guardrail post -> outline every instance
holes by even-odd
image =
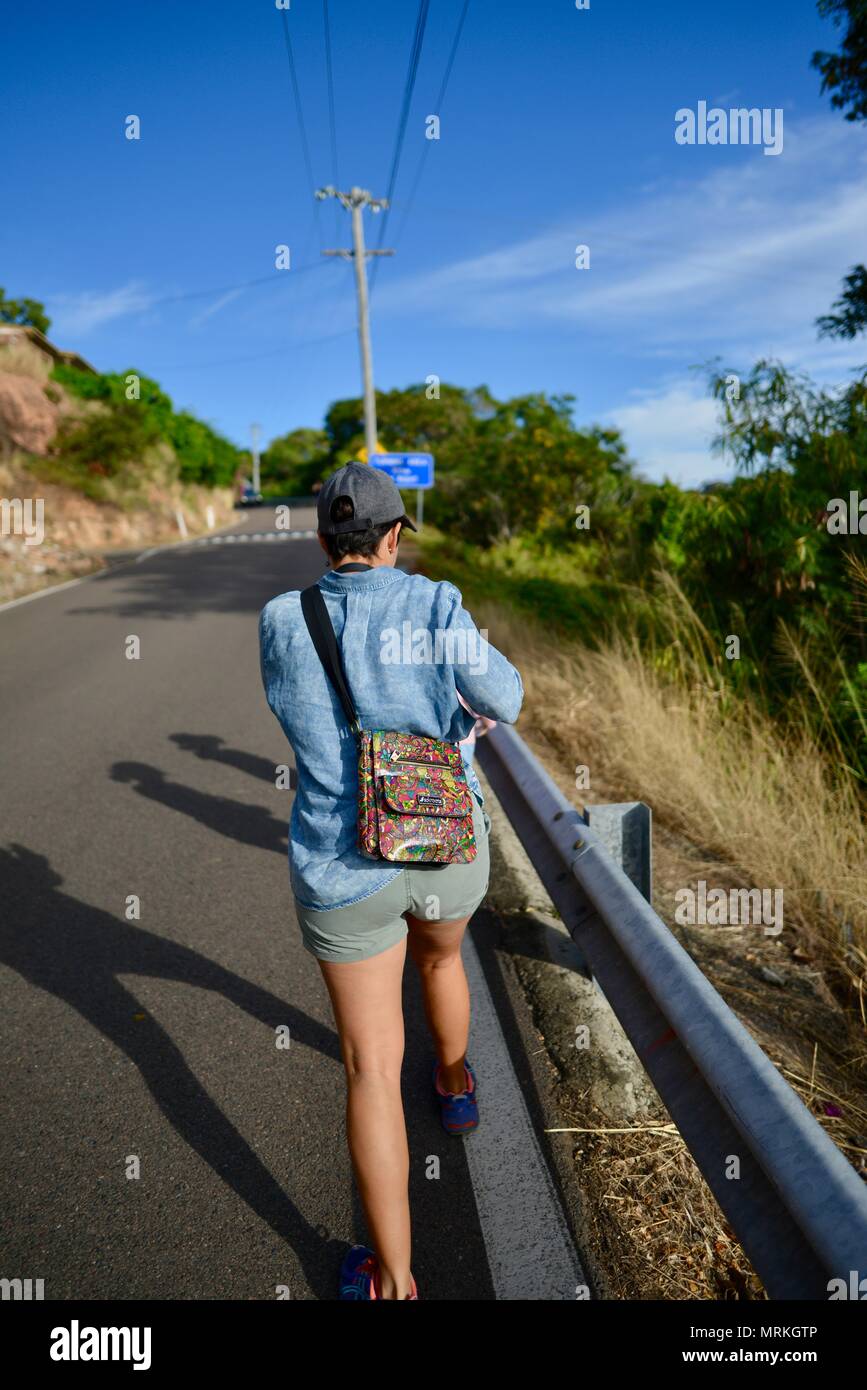
[[[593,830],[608,852],[648,902],[652,902],[652,809],[644,802],[630,802],[592,805],[585,806],[584,821]]]

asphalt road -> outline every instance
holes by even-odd
[[[233,536],[151,551],[112,570],[1,611],[0,997],[2,1001],[3,1122],[0,1137],[0,1199],[4,1213],[0,1276],[44,1279],[46,1299],[273,1299],[281,1286],[292,1299],[332,1299],[345,1243],[364,1236],[345,1143],[343,1074],[325,990],[315,962],[301,946],[288,885],[285,838],[292,791],[275,788],[275,769],[292,757],[261,690],[256,617],[267,598],[310,582],[324,565],[315,538],[257,539],[273,522],[272,511],[245,514]],[[430,1056],[414,972],[405,975],[407,1040],[403,1085],[410,1137],[415,1272],[422,1298],[575,1297],[571,1250],[519,1098],[497,1016],[497,1003],[477,976],[482,1038],[496,1060],[487,1148],[444,1136],[429,1094]],[[518,1145],[512,1161],[534,1190],[520,1199],[548,1247],[563,1237],[555,1290],[511,1291],[508,1193],[496,1196],[497,1123]],[[312,510],[296,509],[291,522],[300,533],[314,524]],[[438,1181],[426,1176],[432,1154],[441,1160]],[[125,655],[132,637],[140,639],[140,659]],[[289,1027],[290,1047],[276,1046],[277,1031]]]

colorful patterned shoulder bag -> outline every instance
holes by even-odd
[[[322,593],[316,584],[301,592],[301,607],[313,644],[337,696],[358,745],[358,848],[365,857],[399,862],[432,863],[467,863],[477,855],[473,824],[474,798],[468,784],[459,745],[429,736],[361,728],[344,673],[339,649]]]

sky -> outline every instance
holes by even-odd
[[[832,111],[809,60],[816,48],[837,49],[840,32],[817,15],[815,0],[731,0],[715,6],[688,0],[562,0],[471,0],[442,107],[435,105],[464,0],[432,0],[384,244],[397,253],[380,261],[372,294],[373,359],[377,389],[404,387],[432,376],[466,388],[484,384],[499,398],[532,392],[573,395],[576,424],[618,426],[641,474],[690,486],[731,474],[730,463],[711,452],[718,411],[707,390],[709,363],[746,375],[758,358],[772,356],[832,387],[864,362],[864,346],[817,339],[815,317],[828,311],[850,266],[867,259],[867,129]],[[351,245],[350,216],[334,201],[316,203],[305,166],[280,11],[273,0],[150,0],[144,5],[54,3],[7,8],[4,18],[4,204],[0,227],[0,286],[46,303],[52,340],[107,372],[134,367],[158,380],[173,399],[243,446],[255,421],[267,440],[300,426],[319,426],[331,401],[361,393],[353,266],[320,250]],[[386,196],[418,7],[416,0],[329,0],[337,165],[331,147],[322,0],[294,0],[286,13],[316,185],[360,186]],[[766,155],[763,144],[678,143],[676,112],[700,104],[782,111],[782,150]],[[440,114],[440,140],[424,137],[430,114]],[[290,270],[274,267],[279,245],[290,247]],[[367,211],[366,237],[377,245],[380,223]],[[125,138],[129,116],[140,118],[140,139]],[[576,268],[577,246],[589,247],[589,267]]]

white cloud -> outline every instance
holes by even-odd
[[[78,294],[57,296],[49,301],[53,332],[62,336],[83,335],[117,318],[149,308],[154,296],[136,281],[107,292],[84,291]]]
[[[752,148],[730,152],[724,165],[714,164],[717,147],[685,151],[684,173],[641,194],[630,189],[622,204],[590,219],[585,215],[498,250],[391,284],[380,294],[377,308],[416,314],[420,310],[466,322],[499,327],[579,328],[600,340],[625,342],[630,352],[706,355],[727,354],[731,344],[743,345],[752,357],[773,351],[775,338],[809,337],[815,346],[814,318],[827,310],[849,265],[865,259],[864,229],[867,225],[867,145],[862,132],[826,116],[787,125],[784,154],[771,161]],[[580,241],[591,247],[591,270],[574,269],[574,248]]]
[[[671,383],[659,389],[635,392],[628,402],[608,412],[603,421],[622,430],[631,456],[640,461],[639,471],[653,481],[661,481],[666,477],[681,486],[694,486],[712,478],[718,479],[732,477],[733,471],[729,462],[711,454],[710,445],[719,429],[719,405],[695,379]]]

